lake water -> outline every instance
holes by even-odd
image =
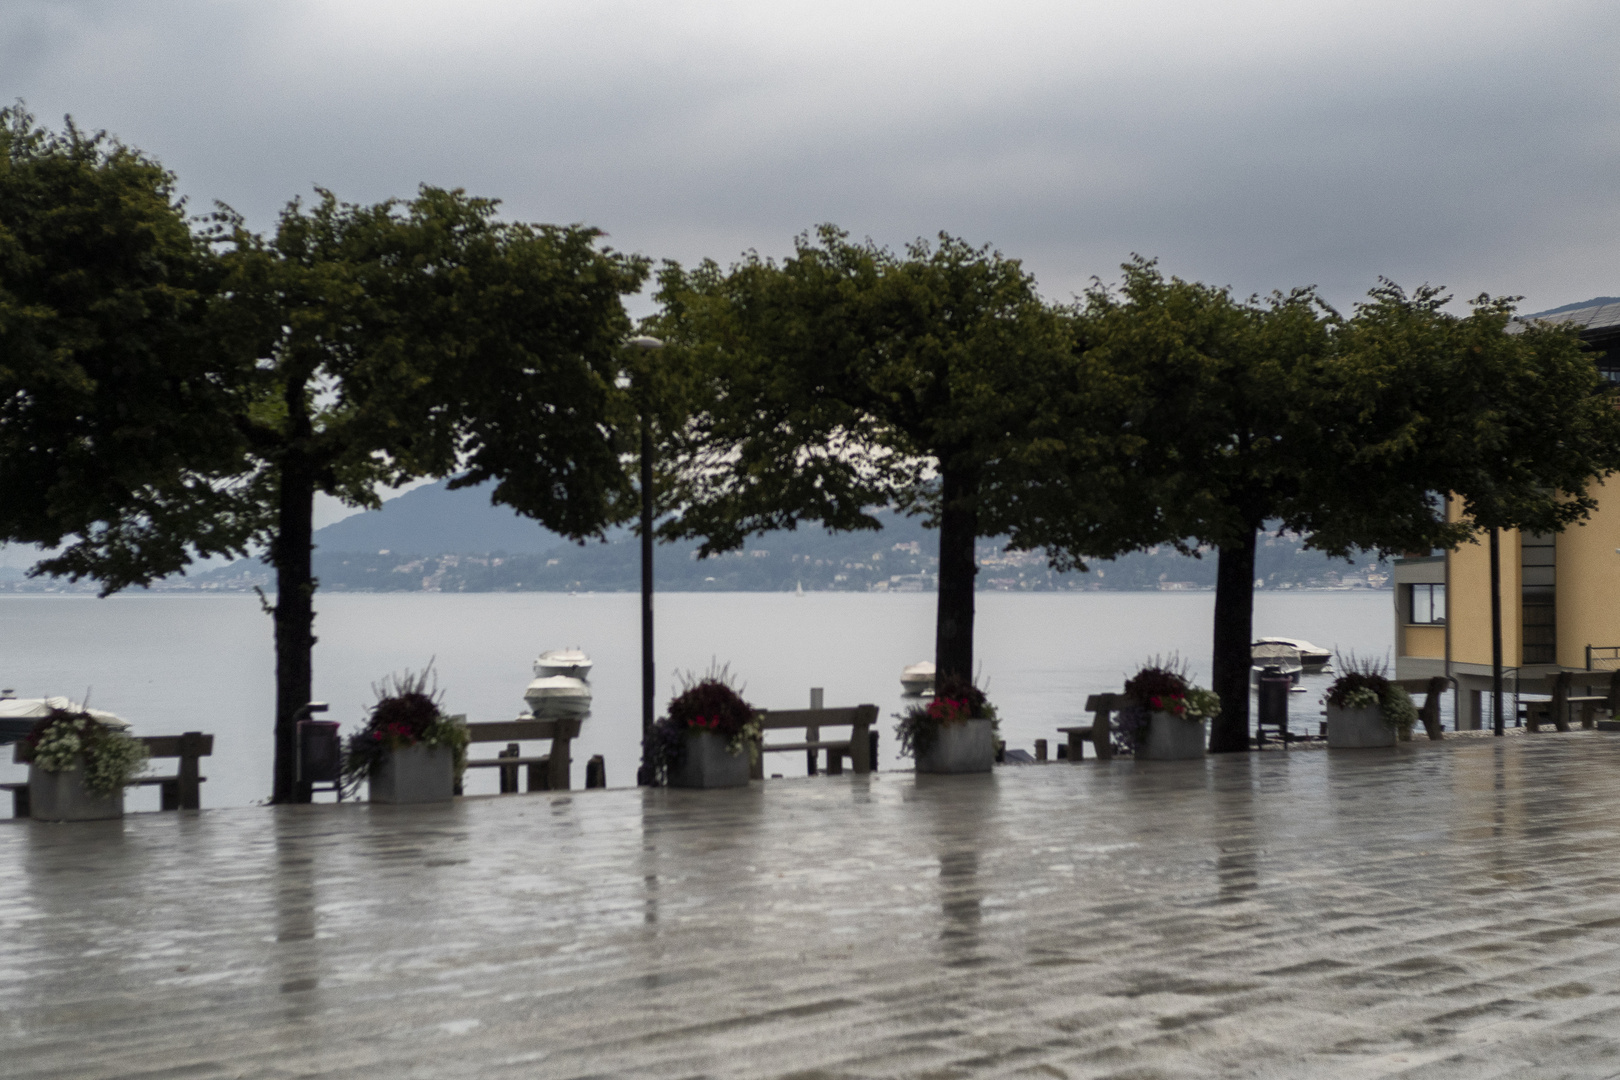
[[[138,734],[215,733],[215,755],[205,763],[204,806],[247,805],[264,799],[269,791],[274,692],[271,624],[254,596],[129,595],[111,597],[0,595],[0,683],[23,697],[90,694],[90,704],[125,716]],[[610,786],[632,785],[639,753],[639,597],[634,594],[325,594],[317,598],[315,695],[348,730],[362,721],[373,683],[389,673],[434,661],[447,708],[481,721],[517,718],[534,656],[546,648],[580,645],[594,658],[594,708],[576,745],[574,783],[582,786],[585,759],[604,754]],[[904,665],[932,657],[935,598],[932,594],[786,593],[670,594],[657,597],[656,618],[660,707],[668,700],[678,671],[705,671],[713,661],[729,664],[751,703],[768,708],[806,707],[811,687],[823,687],[827,706],[879,704],[882,767],[899,767],[890,715],[902,707],[898,678]],[[1177,652],[1191,660],[1198,681],[1208,684],[1213,593],[988,593],[978,594],[977,655],[1009,747],[1031,749],[1036,737],[1057,744],[1056,726],[1090,722],[1082,713],[1086,694],[1118,689],[1125,675],[1151,655]],[[1380,658],[1389,653],[1394,633],[1389,592],[1265,592],[1256,595],[1255,629]],[[1318,718],[1319,685],[1292,697],[1291,717],[1297,731]],[[767,772],[803,775],[804,755],[783,753],[768,757]],[[497,789],[493,769],[469,773],[468,793]],[[131,789],[129,809],[156,809],[156,789]],[[23,779],[27,772],[3,752],[0,781]]]

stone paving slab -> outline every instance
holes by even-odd
[[[0,826],[0,1073],[8,1077],[472,1077],[1089,1078],[1294,1077],[1535,1078],[1620,1076],[1620,735],[1582,732],[1349,751],[1221,756],[1203,761],[1011,767],[983,777],[817,777],[714,792],[620,790],[462,800],[445,807],[321,806],[137,815],[118,823]]]

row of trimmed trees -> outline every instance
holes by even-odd
[[[1537,328],[1509,335],[1510,304],[1484,297],[1459,318],[1436,292],[1382,286],[1348,318],[1305,291],[1258,300],[1162,276],[1150,262],[1128,263],[1119,289],[1096,287],[1076,304],[1051,305],[1016,261],[948,237],[897,253],[825,228],[800,238],[790,258],[660,270],[657,314],[642,326],[668,343],[654,365],[623,346],[632,329],[621,299],[643,287],[649,262],[604,248],[596,229],[504,223],[493,202],[425,186],[414,199],[353,207],[322,191],[314,205],[289,204],[272,235],[256,235],[228,210],[193,220],[159,164],[102,136],[41,130],[20,108],[0,112],[0,540],[54,548],[39,571],[98,580],[108,592],[181,570],[197,557],[262,550],[276,570],[276,800],[291,799],[294,719],[310,695],[315,583],[310,562],[314,494],[374,507],[383,488],[415,478],[453,476],[456,487],[493,481],[492,497],[560,533],[583,540],[633,515],[640,424],[655,426],[662,536],[702,538],[705,554],[736,548],[756,532],[813,523],[836,529],[875,528],[880,507],[924,514],[941,531],[936,660],[941,675],[973,675],[975,541],[1001,535],[1066,567],[1160,543],[1219,550],[1212,682],[1228,706],[1211,736],[1213,750],[1245,748],[1255,536],[1276,520],[1327,552],[1425,550],[1468,540],[1476,527],[1558,528],[1590,511],[1589,481],[1620,466],[1620,426],[1609,395],[1572,335]],[[1436,509],[1436,493],[1455,493],[1470,521],[1450,521]]]

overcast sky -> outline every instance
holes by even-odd
[[[1250,292],[1316,283],[1334,304],[1349,305],[1378,278],[1524,296],[1527,311],[1620,291],[1620,3],[1190,0],[1118,2],[638,2],[189,2],[4,0],[0,7],[0,100],[23,98],[40,119],[106,129],[164,161],[199,209],[223,199],[265,229],[283,203],[319,184],[354,202],[410,194],[422,181],[500,198],[512,218],[599,225],[619,248],[682,261],[788,251],[794,234],[825,221],[891,245],[944,230],[1023,259],[1051,298],[1064,300],[1138,251],[1177,274]]]

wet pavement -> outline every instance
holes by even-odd
[[[325,806],[134,815],[117,824],[0,823],[0,1072],[9,1077],[1092,1077],[1612,1077],[1620,1074],[1620,734],[1579,733],[1407,744],[1392,750],[1272,753],[1183,762],[1023,766],[980,777],[821,777],[718,792],[615,791],[470,799],[445,807]]]

